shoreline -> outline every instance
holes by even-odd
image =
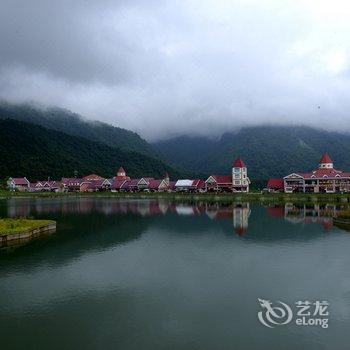
[[[290,202],[311,203],[338,203],[343,204],[350,203],[350,194],[312,194],[296,193],[292,194],[280,193],[261,193],[257,192],[243,193],[222,193],[218,194],[210,193],[169,193],[165,192],[145,193],[96,192],[72,192],[62,193],[40,192],[33,193],[27,192],[20,192],[0,191],[0,199],[25,198],[86,198],[90,197],[103,198],[142,199],[167,199],[177,201],[185,200],[186,201],[201,201],[224,202],[259,202],[282,203]]]
[[[25,243],[37,238],[43,235],[53,233],[56,231],[56,221],[51,220],[47,220],[47,223],[36,227],[25,229],[21,231],[4,233],[0,234],[0,249]]]

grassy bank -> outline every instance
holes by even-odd
[[[47,225],[54,224],[54,221],[48,220],[44,220],[22,219],[18,219],[6,218],[4,219],[0,219],[0,235],[10,234],[24,232],[41,227]]]
[[[204,193],[199,194],[183,193],[127,193],[98,192],[88,193],[54,193],[40,192],[34,193],[20,192],[0,191],[0,198],[57,198],[68,197],[72,198],[79,197],[102,197],[125,198],[138,199],[136,198],[147,199],[152,199],[161,198],[175,200],[211,201],[216,202],[242,202],[246,201],[253,202],[265,202],[280,203],[291,202],[314,203],[350,203],[350,194],[309,194],[297,193],[293,194],[277,193],[268,193],[252,192],[247,194],[243,193],[224,193],[220,194]]]

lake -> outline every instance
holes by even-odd
[[[37,218],[53,219],[57,221],[57,232],[19,247],[0,250],[0,331],[1,349],[247,349],[333,349],[349,349],[350,303],[350,233],[332,226],[332,215],[341,208],[334,205],[267,205],[248,203],[183,203],[164,200],[142,200],[86,197],[88,198],[26,199],[0,200],[0,217],[31,216]],[[307,313],[306,322],[311,319],[327,319],[327,328],[320,325],[296,323],[300,312]],[[266,300],[268,307],[262,306]]]

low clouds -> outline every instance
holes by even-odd
[[[137,131],[147,138],[153,140],[183,133],[213,135],[243,126],[265,123],[302,124],[348,131],[350,124],[348,113],[350,105],[349,90],[350,21],[350,5],[341,0],[287,1],[223,1],[121,1],[63,0],[55,2],[43,0],[2,0],[0,4],[0,97],[16,102],[31,101],[68,108],[83,115]]]

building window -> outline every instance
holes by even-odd
[[[234,172],[236,173],[240,173],[240,170],[242,169],[238,168],[234,168]]]
[[[235,174],[235,178],[238,179],[240,178],[240,174]]]
[[[236,185],[240,185],[240,181],[237,181],[236,179],[235,184]]]

